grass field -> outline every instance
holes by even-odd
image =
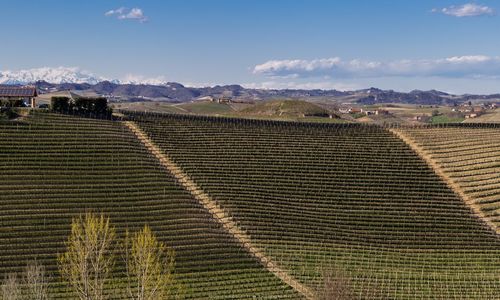
[[[438,124],[455,123],[459,123],[464,121],[466,119],[462,117],[451,117],[444,115],[440,115],[438,116],[433,116],[431,119],[431,124]]]
[[[197,102],[193,103],[186,103],[175,106],[181,108],[186,111],[191,113],[198,114],[204,114],[208,115],[219,114],[223,114],[230,113],[234,111],[230,105],[222,103],[208,102]]]

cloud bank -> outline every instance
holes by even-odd
[[[271,60],[255,66],[253,70],[254,74],[270,77],[283,78],[297,78],[320,77],[334,78],[381,77],[428,77],[432,76],[450,78],[485,78],[500,77],[500,57],[493,57],[481,55],[473,55],[469,56],[455,56],[446,58],[438,59],[402,60],[386,62],[374,61],[368,61],[357,59],[345,61],[338,57],[308,60]]]
[[[115,17],[120,20],[135,20],[141,23],[147,22],[149,20],[148,19],[144,14],[143,10],[139,8],[135,8],[129,9],[124,7],[120,7],[120,8],[108,11],[105,14],[106,17]]]
[[[495,13],[494,9],[490,7],[473,3],[463,4],[465,5],[455,6],[451,6],[439,9],[437,8],[433,9],[432,12],[445,14],[446,15],[462,18],[463,17],[474,17],[488,15],[494,15]]]

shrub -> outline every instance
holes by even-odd
[[[55,112],[64,113],[68,113],[70,110],[70,98],[66,97],[52,97],[51,100],[51,110]]]

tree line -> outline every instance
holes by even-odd
[[[108,106],[108,102],[106,98],[102,97],[98,97],[94,98],[90,97],[80,97],[73,99],[68,98],[70,97],[52,97],[50,107],[53,112],[86,116],[105,117],[110,117],[112,114],[112,109]]]

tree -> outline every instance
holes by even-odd
[[[2,299],[5,300],[16,300],[20,298],[20,291],[17,276],[15,273],[11,273],[6,276],[6,277],[1,287]]]
[[[26,299],[35,300],[48,300],[48,279],[45,271],[45,267],[37,262],[38,261],[34,261],[27,264],[25,268],[22,280],[23,288],[23,293]]]
[[[79,97],[74,100],[73,107],[73,112],[80,115],[90,115],[99,116],[103,117],[111,115],[112,111],[108,106],[106,98],[102,97],[93,98],[89,97]]]
[[[146,225],[142,230],[130,236],[128,232],[126,233],[125,248],[125,257],[127,281],[127,290],[131,299],[141,300],[168,299],[173,288],[174,288],[173,281],[173,272],[175,265],[175,254],[173,250],[166,247],[164,243],[160,242],[151,231],[150,227]]]
[[[66,97],[52,97],[51,100],[51,110],[55,112],[64,113],[68,113],[70,109],[70,98]]]
[[[66,244],[68,251],[58,256],[59,267],[62,277],[68,282],[80,299],[85,300],[98,300],[105,299],[104,289],[106,282],[111,278],[111,271],[114,265],[114,256],[112,252],[116,235],[115,230],[110,224],[109,218],[106,218],[102,215],[96,216],[91,213],[90,212],[73,219],[71,229],[71,234]]]

